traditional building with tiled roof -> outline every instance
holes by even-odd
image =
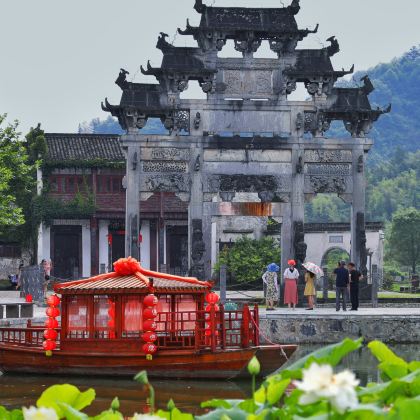
[[[47,152],[38,175],[40,183],[43,187],[39,197],[43,223],[41,224],[38,245],[38,259],[52,259],[52,276],[64,280],[85,277],[109,271],[112,267],[112,262],[125,255],[124,237],[125,231],[125,196],[124,179],[126,162],[118,135],[92,134],[45,133]],[[175,194],[156,192],[140,203],[144,215],[140,232],[142,255],[142,265],[149,269],[159,269],[178,274],[186,274],[188,270],[187,262],[183,256],[187,253],[187,206]],[[165,225],[164,238],[159,233],[161,224]]]

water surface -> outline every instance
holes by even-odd
[[[0,376],[0,404],[10,408],[33,405],[44,389],[51,385],[58,383],[71,383],[84,390],[92,386],[96,391],[97,399],[85,412],[92,415],[108,408],[113,398],[118,395],[121,405],[121,411],[126,415],[130,415],[136,412],[142,412],[145,407],[146,393],[139,384],[130,379],[87,377],[40,376],[34,375],[7,375]],[[168,401],[171,397],[180,409],[196,413],[201,413],[200,402],[213,398],[241,399],[249,397],[250,391],[250,381],[239,381],[189,380],[163,380],[151,379],[156,391],[157,406],[164,409]],[[368,382],[380,380],[376,367],[378,363],[366,347],[349,355],[337,369],[349,368],[355,371],[363,386]],[[408,361],[415,360],[420,360],[420,345],[396,345],[391,347],[396,353]],[[292,361],[321,346],[300,346],[294,356]]]

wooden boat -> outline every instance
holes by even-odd
[[[225,310],[223,305],[217,305],[217,295],[211,291],[211,283],[200,281],[194,278],[176,276],[145,270],[136,262],[130,261],[135,268],[129,272],[116,268],[116,272],[82,280],[55,285],[55,292],[61,296],[61,325],[51,328],[28,326],[24,328],[0,327],[0,370],[4,372],[19,372],[49,374],[106,375],[120,376],[131,375],[146,369],[150,377],[171,378],[232,378],[247,375],[246,368],[249,361],[255,354],[261,363],[261,375],[266,375],[281,367],[296,349],[296,345],[259,345],[258,307],[250,308],[245,304],[241,310]],[[46,324],[50,327],[55,324],[50,320],[59,314],[55,306],[59,301],[56,296],[48,301],[53,309],[46,312],[50,317]]]

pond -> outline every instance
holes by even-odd
[[[71,383],[84,390],[91,386],[96,390],[97,398],[90,408],[85,411],[89,414],[95,414],[108,408],[113,398],[118,395],[121,405],[121,410],[126,416],[137,412],[142,412],[145,406],[146,394],[140,385],[129,378],[125,379],[86,377],[39,376],[23,374],[21,375],[6,375],[0,376],[0,404],[10,408],[33,405],[44,389],[51,385],[58,383]],[[160,408],[164,408],[171,397],[180,409],[196,413],[201,413],[200,402],[213,398],[224,398],[228,399],[245,398],[250,394],[250,381],[239,381],[231,382],[227,381],[159,380],[153,379],[152,383],[156,391],[157,404]],[[379,376],[376,368],[377,362],[365,347],[347,357],[338,369],[348,368],[355,371],[362,385],[374,381],[379,381]],[[396,345],[390,347],[399,355],[406,360],[420,360],[420,345]],[[314,350],[320,346],[300,346],[293,359],[300,357]]]

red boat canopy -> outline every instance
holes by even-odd
[[[55,292],[62,294],[96,293],[100,291],[104,293],[117,293],[121,292],[144,293],[149,293],[149,288],[144,281],[133,275],[129,276],[114,277],[103,279],[92,278],[76,282],[63,283],[59,284],[54,287]],[[205,292],[209,289],[208,285],[196,284],[178,280],[163,279],[156,277],[151,277],[153,280],[153,287],[156,293],[177,292]]]
[[[114,272],[103,274],[86,279],[57,284],[54,288],[55,293],[66,294],[95,293],[101,292],[104,293],[141,293],[156,292],[161,293],[174,292],[178,293],[187,292],[204,293],[212,287],[212,282],[201,281],[193,277],[184,277],[152,271],[143,268],[135,258],[127,257],[129,258],[123,258],[114,263]]]

